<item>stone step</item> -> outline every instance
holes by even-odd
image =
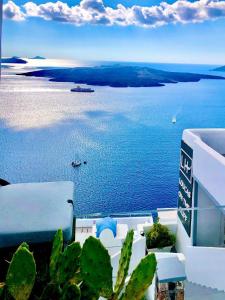
[[[225,300],[225,292],[218,291],[217,289],[210,288],[203,286],[187,281],[185,283],[185,300],[202,300]]]

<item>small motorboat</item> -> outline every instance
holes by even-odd
[[[172,123],[175,124],[176,123],[176,119],[175,115],[172,119]]]
[[[73,168],[78,167],[81,165],[81,161],[75,160],[77,161],[74,161],[71,163],[72,167],[75,167]]]

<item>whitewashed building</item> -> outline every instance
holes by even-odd
[[[186,273],[189,281],[209,287],[225,291],[225,246],[224,242],[225,226],[224,220],[225,196],[225,129],[189,129],[184,131],[182,139],[181,148],[180,171],[178,201],[178,208],[177,243],[176,247],[178,252],[182,252],[186,258]]]

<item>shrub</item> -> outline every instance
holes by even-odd
[[[170,232],[168,228],[164,225],[163,225],[158,222],[154,223],[150,230],[146,233],[146,241],[147,247],[148,249],[155,248],[161,248],[174,245],[176,241],[176,238],[174,234]]]

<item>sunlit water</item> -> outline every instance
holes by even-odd
[[[0,121],[1,145],[0,176],[12,182],[71,180],[75,183],[75,209],[78,214],[105,212],[135,211],[152,209],[158,207],[170,207],[176,205],[177,197],[179,149],[182,132],[184,128],[203,127],[225,127],[225,81],[215,80],[203,80],[197,83],[188,83],[170,84],[165,87],[153,88],[124,88],[94,87],[96,93],[90,94],[71,93],[70,89],[74,87],[74,83],[58,83],[50,82],[46,79],[15,76],[15,70],[5,69],[3,75],[0,90]],[[192,66],[164,65],[160,68],[171,70],[201,72],[208,72],[209,66]],[[71,162],[76,159],[86,160],[88,164],[74,170],[71,166]],[[178,119],[176,125],[171,122],[173,115]]]

